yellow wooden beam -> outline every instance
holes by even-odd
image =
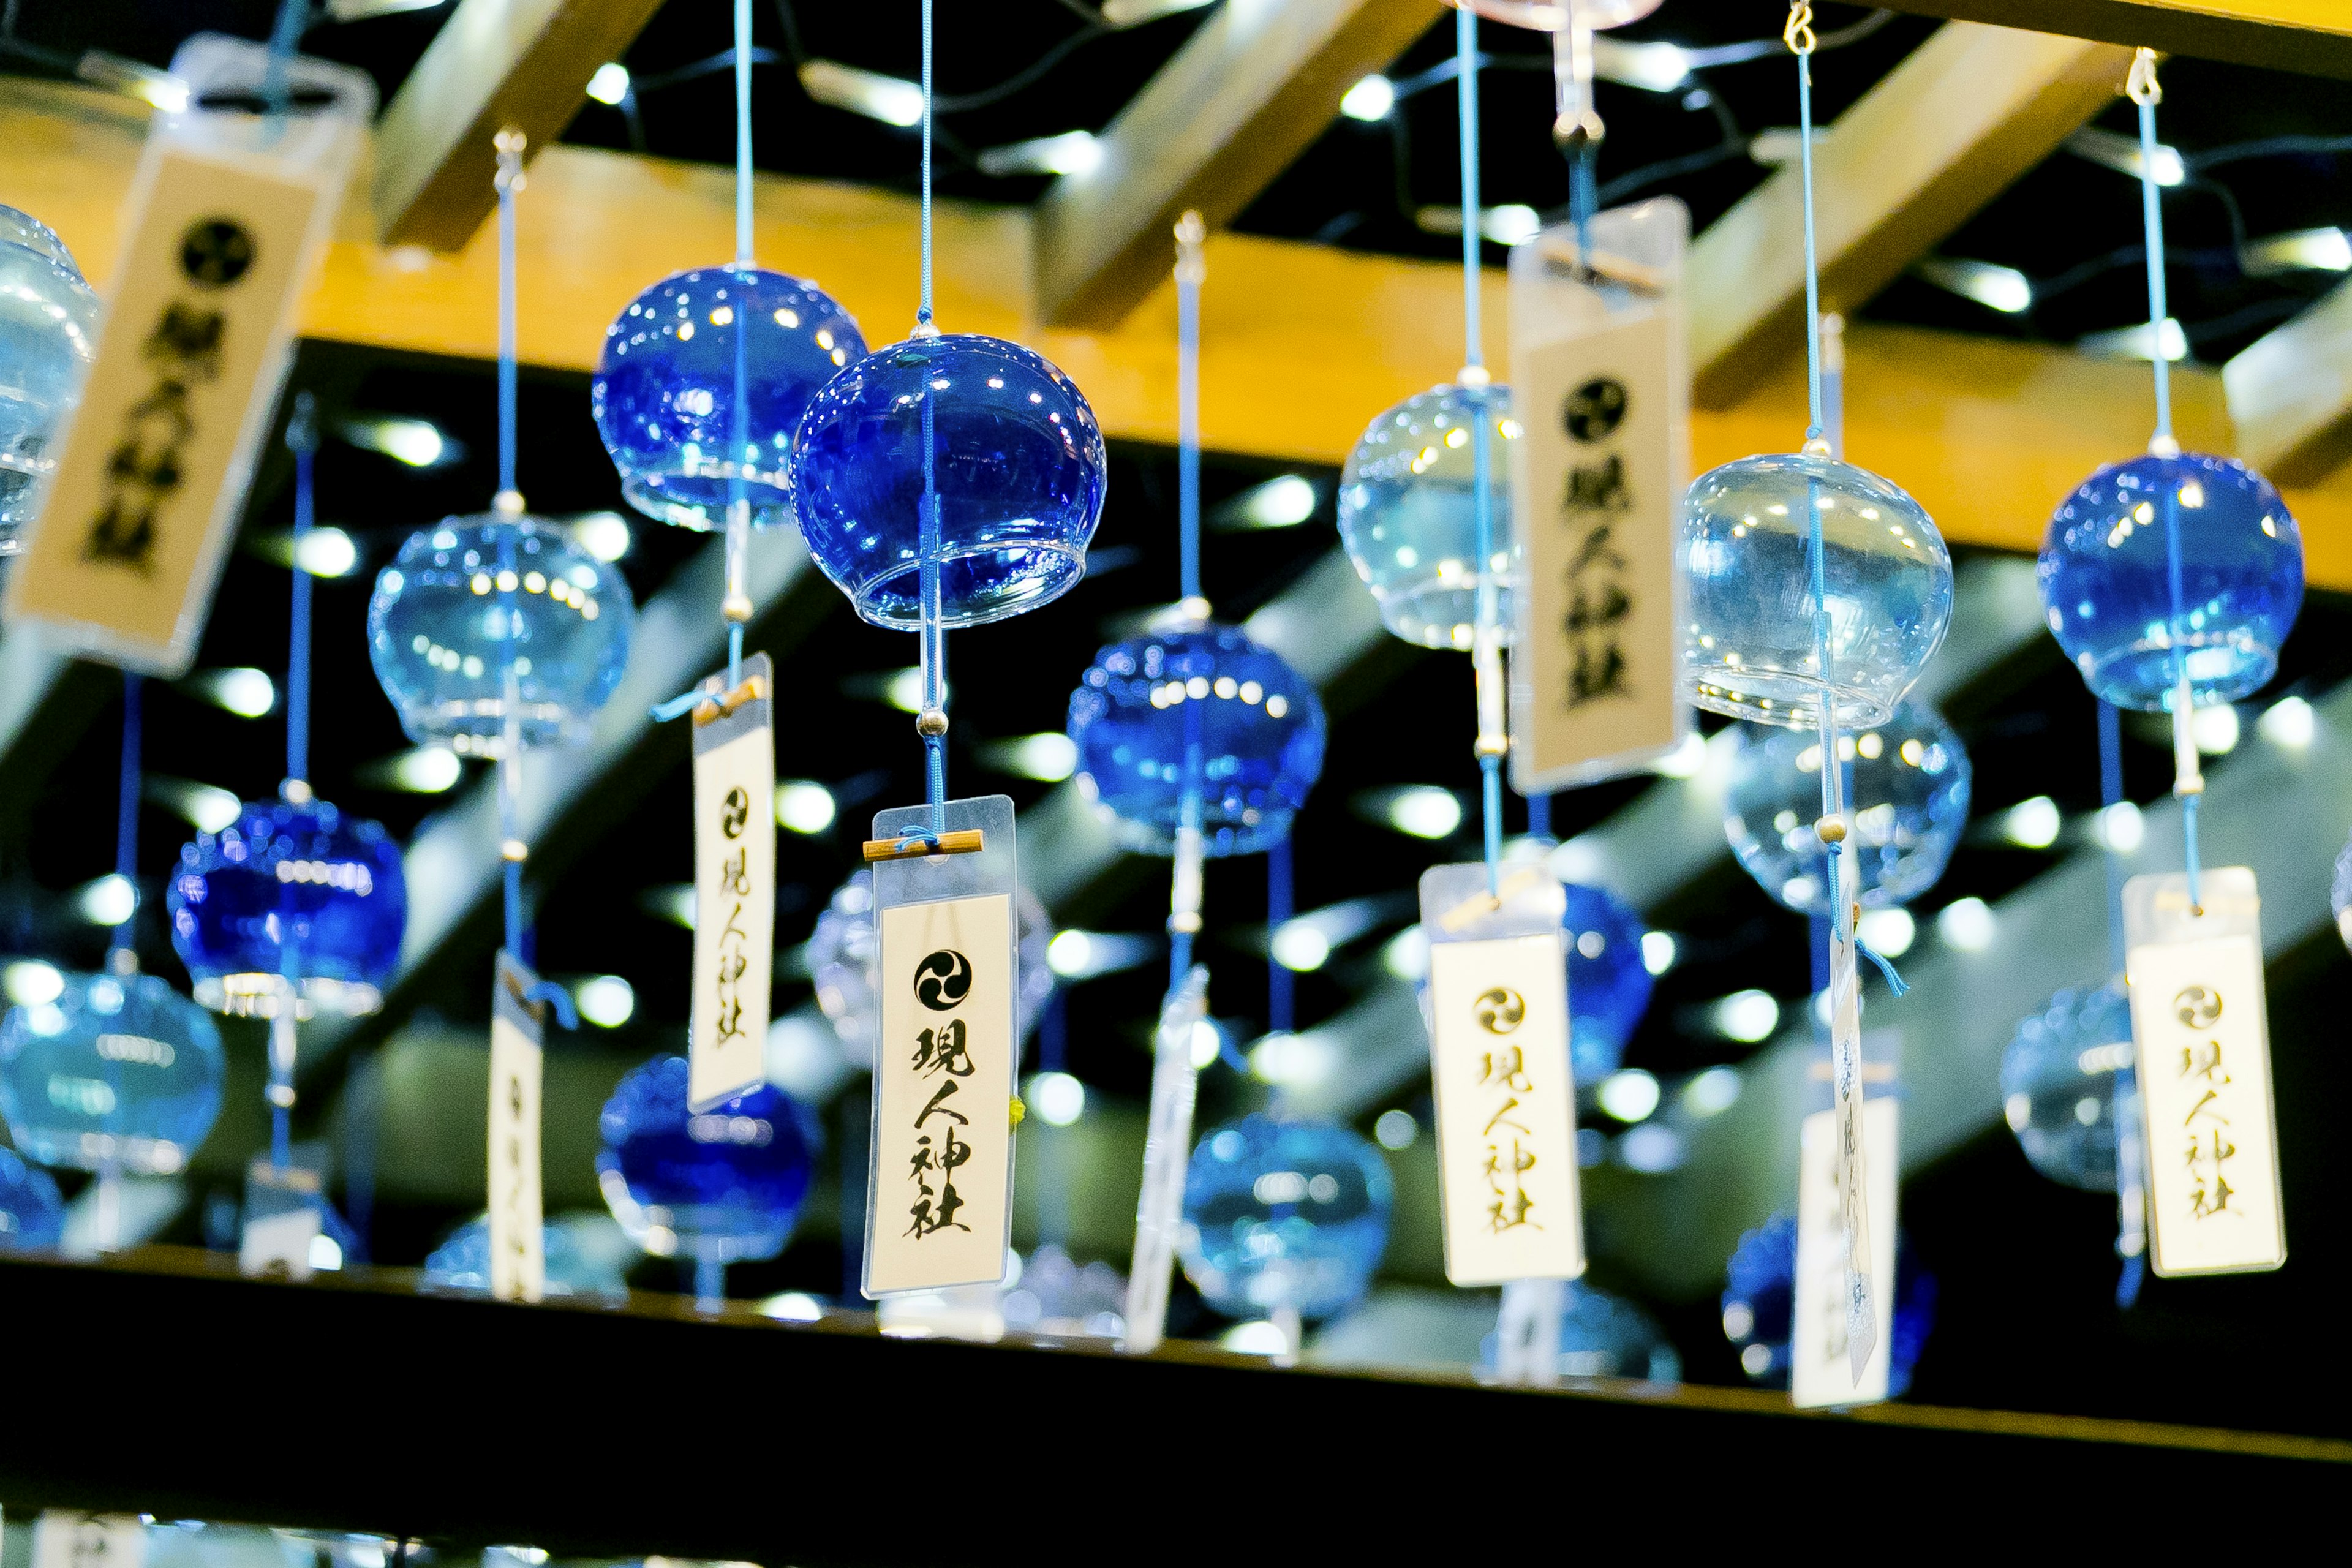
[[[2344,0],[1884,0],[1890,8],[1904,12],[2044,31],[2179,54],[2306,74],[2352,79],[2352,6]]]
[[[2242,455],[2277,484],[2315,485],[2352,460],[2352,283],[2347,282],[2230,360],[2222,374]]]
[[[1847,331],[1847,434],[1853,458],[1910,489],[1955,542],[2032,552],[2055,505],[2096,466],[2144,450],[2153,416],[2146,368],[2042,346],[1857,321]],[[1203,324],[1203,444],[1225,453],[1333,465],[1342,461],[1374,414],[1408,395],[1450,378],[1461,358],[1458,271],[1452,267],[1223,233],[1210,238]],[[671,271],[732,257],[731,177],[720,169],[560,146],[548,150],[519,206],[519,349],[528,363],[579,372],[593,367],[606,325],[644,285]],[[939,314],[945,328],[996,333],[1033,345],[1073,374],[1110,438],[1172,444],[1176,434],[1173,288],[1164,283],[1116,331],[1088,331],[1041,327],[1028,296],[1028,216],[1023,210],[943,202],[937,210]],[[302,310],[304,335],[419,353],[488,360],[496,351],[496,237],[486,232],[454,257],[373,243],[362,213],[352,212]],[[105,278],[143,125],[143,110],[90,89],[0,79],[0,198],[53,224],[94,279]],[[916,293],[915,208],[908,197],[859,187],[761,176],[757,195],[759,251],[772,265],[816,279],[844,301],[878,345],[911,325]],[[1801,360],[1787,359],[1734,406],[1694,415],[1695,459],[1701,469],[1753,452],[1794,449],[1806,416]],[[2304,524],[2312,584],[2352,592],[2352,471],[2286,496]],[[2172,372],[2176,421],[2183,443],[2204,451],[2233,449],[2221,372],[2180,364]],[[1507,289],[1498,272],[1486,279],[1490,360],[1504,363]]]
[[[2130,58],[2127,49],[2037,33],[1956,23],[1941,28],[1822,132],[1815,154],[1816,225],[1825,309],[1856,310],[2048,154],[2119,92]],[[1691,300],[1695,397],[1706,407],[1728,407],[1804,344],[1804,290],[1801,175],[1793,165],[1778,172],[1707,229],[1693,247],[1686,284]]]
[[[1112,122],[1099,142],[1102,155],[1096,168],[1061,177],[1041,203],[1037,213],[1036,289],[1040,319],[1059,325],[1112,328],[1144,300],[1172,266],[1171,226],[1186,209],[1199,209],[1213,230],[1231,221],[1331,123],[1346,93],[1362,76],[1383,68],[1425,31],[1444,8],[1438,0],[1234,0],[1213,14]]]
[[[523,131],[533,153],[553,142],[582,105],[587,82],[601,64],[618,58],[656,11],[662,0],[461,0],[385,110],[378,125],[373,195],[379,236],[388,244],[420,244],[440,251],[462,248],[493,208],[494,136],[507,126]]]

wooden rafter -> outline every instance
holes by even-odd
[[[2347,283],[2241,352],[2221,372],[2242,456],[2278,484],[2302,486],[2320,483],[2352,459],[2352,283]]]
[[[2164,52],[2315,75],[2352,79],[2352,7],[2340,0],[1885,0],[1892,10],[2058,33],[2116,44],[2147,47]]]

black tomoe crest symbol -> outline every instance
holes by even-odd
[[[915,994],[920,1004],[930,1010],[945,1012],[957,1006],[969,995],[973,973],[968,958],[958,951],[943,949],[931,952],[918,964],[914,979]]]
[[[1513,1032],[1524,1020],[1526,1010],[1525,999],[1516,991],[1507,987],[1497,986],[1480,994],[1474,1005],[1474,1017],[1482,1028],[1492,1034],[1502,1035]]]
[[[2182,1024],[2193,1028],[2208,1027],[2218,1021],[2222,1013],[2222,1002],[2219,992],[2201,985],[2192,985],[2184,989],[2176,996],[2174,1004],[2177,1016]]]

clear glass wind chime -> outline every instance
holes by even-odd
[[[1195,211],[1177,224],[1180,600],[1147,634],[1103,647],[1070,698],[1067,729],[1078,757],[1077,777],[1129,847],[1171,858],[1170,987],[1159,1022],[1142,1195],[1125,1317],[1125,1348],[1148,1352],[1161,1337],[1191,1146],[1196,1070],[1192,1055],[1195,1028],[1207,1016],[1208,972],[1193,963],[1194,939],[1202,928],[1203,861],[1272,848],[1283,840],[1320,773],[1327,732],[1322,707],[1312,683],[1237,626],[1214,621],[1202,584],[1200,525],[1200,333],[1205,225]]]
[[[1812,831],[1826,850],[1832,882],[1829,991],[1848,1352],[1857,1379],[1875,1345],[1878,1290],[1865,1226],[1858,973],[1859,869],[1840,758],[1848,731],[1885,723],[1942,641],[1952,612],[1953,579],[1949,555],[1932,521],[1914,499],[1886,479],[1833,457],[1825,433],[1818,257],[1815,238],[1810,58],[1815,45],[1810,5],[1797,0],[1782,36],[1797,59],[1806,282],[1809,424],[1799,453],[1745,458],[1698,477],[1686,497],[1681,541],[1690,603],[1682,664],[1685,691],[1698,706],[1740,719],[1813,731],[1820,746],[1820,811]]]
[[[933,5],[924,0],[920,21],[922,93],[919,307],[909,337],[848,363],[811,402],[792,440],[789,476],[795,514],[813,558],[868,623],[918,632],[922,694],[915,728],[925,747],[926,803],[878,813],[864,855],[874,868],[878,1016],[863,1290],[871,1297],[1001,1279],[1009,1232],[1014,1076],[1022,1020],[1016,963],[1018,882],[1010,799],[947,797],[945,636],[1042,606],[1077,583],[1104,500],[1107,460],[1099,428],[1081,392],[1033,350],[990,336],[943,332],[935,321],[932,214]]]

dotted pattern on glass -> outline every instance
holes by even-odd
[[[1147,853],[1171,855],[1182,814],[1186,752],[1197,732],[1202,755],[1203,853],[1214,857],[1254,852],[1281,838],[1319,775],[1326,742],[1325,715],[1313,686],[1279,658],[1234,626],[1193,623],[1101,648],[1070,700],[1067,729],[1078,750],[1080,787],[1117,820],[1122,843]]]
[[[1343,470],[1338,507],[1340,538],[1360,577],[1371,590],[1387,629],[1406,641],[1426,647],[1470,650],[1475,637],[1480,572],[1476,558],[1473,490],[1475,430],[1480,399],[1492,424],[1491,462],[1492,555],[1485,570],[1496,585],[1496,618],[1507,644],[1515,623],[1515,596],[1523,579],[1521,551],[1514,519],[1507,443],[1522,435],[1507,385],[1473,389],[1448,383],[1410,398],[1376,417],[1350,453]]]

